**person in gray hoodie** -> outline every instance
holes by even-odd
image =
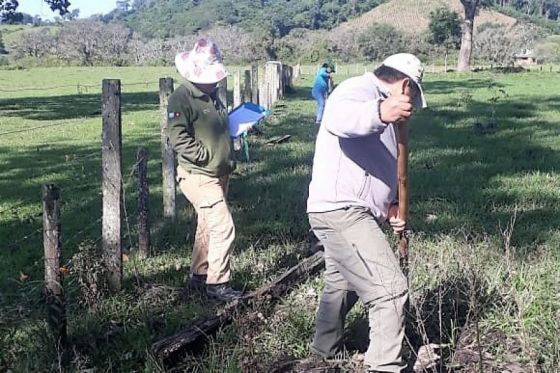
[[[332,357],[340,351],[345,317],[359,297],[369,311],[370,341],[364,360],[368,372],[401,372],[406,366],[402,358],[402,344],[404,336],[404,309],[408,296],[407,282],[396,257],[380,227],[383,223],[389,223],[395,233],[403,232],[407,223],[398,216],[397,186],[397,126],[410,118],[414,107],[427,107],[421,85],[423,70],[420,60],[413,55],[404,53],[390,56],[375,71],[343,81],[330,96],[325,108],[322,124],[317,137],[307,208],[310,225],[325,249],[325,285],[320,301],[317,317],[315,335],[311,347],[312,352],[324,358]]]

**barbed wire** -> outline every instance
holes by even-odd
[[[64,240],[64,245],[66,245],[71,246],[71,245],[75,239],[79,237],[85,233],[89,231],[102,221],[102,216],[94,221],[78,232],[74,234],[66,240]]]
[[[57,126],[66,125],[77,125],[87,123],[85,122],[78,123],[74,122],[59,122],[61,123],[57,123],[40,126],[24,129],[10,131],[2,132],[1,131],[0,136],[13,134],[18,133],[28,132],[40,129],[48,128]],[[74,120],[83,118],[84,117],[79,117],[74,119]]]
[[[67,88],[88,87],[96,87],[93,85],[83,85],[76,84],[72,85],[53,86],[47,87],[29,87],[10,89],[0,89],[0,92],[11,93],[29,91],[46,91],[50,90]]]
[[[61,192],[67,195],[84,188],[90,188],[92,187],[101,188],[101,183],[97,185],[99,180],[92,181],[90,178],[97,175],[98,170],[85,174],[78,175],[87,179],[86,182],[79,184],[73,184],[68,187],[61,185],[59,185]],[[72,160],[66,161],[53,170],[57,170],[66,166],[70,166],[79,165],[78,161],[86,160],[97,156],[101,156],[101,154],[88,154],[90,155],[81,156]],[[23,201],[0,211],[0,215],[10,212],[19,211],[20,208],[28,203],[33,203],[33,201],[22,202]],[[125,190],[132,187],[130,182],[137,166],[138,166],[138,162],[137,162],[131,166],[131,171],[125,184],[123,182],[123,187]],[[30,219],[35,220],[41,217],[42,212],[26,215],[26,219]],[[68,213],[68,210],[63,208],[63,213]],[[71,212],[76,208],[76,206],[72,206]],[[63,206],[67,204],[63,200]]]
[[[10,249],[14,248],[21,243],[31,238],[37,234],[42,232],[43,228],[42,227],[17,240],[12,242],[7,245],[7,248]]]
[[[77,84],[43,87],[28,87],[9,89],[4,89],[0,88],[0,92],[9,93],[23,92],[30,91],[46,91],[58,89],[71,88],[75,88],[79,91],[82,88],[97,88],[101,89],[102,88],[101,84],[85,84],[75,83]],[[159,84],[159,82],[155,81],[145,81],[143,82],[121,83],[121,87],[136,86],[142,85]]]

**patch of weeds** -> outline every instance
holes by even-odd
[[[78,303],[83,306],[86,306],[90,311],[95,312],[98,308],[105,294],[107,294],[108,286],[106,278],[106,271],[100,260],[95,244],[90,241],[80,244],[72,259],[72,268],[71,270],[73,283],[78,289]]]

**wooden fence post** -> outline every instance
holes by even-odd
[[[276,75],[275,79],[277,79],[277,81],[275,81],[277,93],[277,101],[283,98],[284,96],[285,89],[284,82],[285,84],[284,77],[284,67],[282,63],[278,62],[276,64]]]
[[[258,99],[259,105],[268,109],[269,107],[267,101],[266,82],[263,78],[259,84],[258,93]]]
[[[262,105],[263,103],[264,102],[258,100],[260,100],[259,91],[259,74],[258,65],[254,63],[251,67],[251,75],[252,101],[253,103]]]
[[[292,66],[287,65],[283,65],[282,69],[282,73],[283,85],[284,93],[291,91],[294,87],[293,88],[294,74],[294,70]]]
[[[294,67],[293,72],[293,81],[298,80],[301,74],[301,67],[299,63]]]
[[[122,285],[122,177],[122,157],[121,150],[122,146],[121,125],[121,87],[120,80],[104,79],[102,86],[102,97],[103,101],[102,108],[103,123],[102,134],[102,166],[103,180],[102,184],[103,194],[102,241],[102,250],[103,260],[107,272],[109,289],[113,292],[121,291]]]
[[[264,84],[266,91],[265,97],[266,103],[266,108],[271,108],[278,99],[280,77],[279,79],[278,75],[278,71],[277,62],[270,61],[266,63],[265,72],[265,84]]]
[[[65,301],[62,283],[62,278],[60,269],[62,260],[61,235],[60,210],[60,191],[54,184],[43,185],[42,195],[43,205],[43,236],[44,256],[45,278],[45,293],[47,308],[47,320],[54,337],[57,351],[62,351],[66,343],[67,334],[66,323]]]
[[[275,88],[273,84],[274,78],[274,74],[273,67],[275,71],[277,66],[273,66],[271,62],[267,62],[264,69],[264,84],[266,108],[270,109],[276,100],[274,96],[276,92]]]
[[[148,156],[149,158],[148,152],[146,148],[140,148],[137,153],[137,164],[138,186],[138,219],[137,223],[139,246],[139,255],[144,258],[150,256],[150,233],[149,210],[149,188],[147,174]]]
[[[242,90],[242,101],[245,102],[252,102],[252,96],[251,75],[251,71],[249,70],[245,70],[244,73],[244,80]]]
[[[163,214],[164,218],[173,222],[176,220],[176,181],[175,154],[169,139],[167,130],[168,116],[167,109],[169,96],[173,93],[174,89],[173,78],[160,78],[159,83],[160,110],[161,114],[160,126],[161,130],[162,156],[163,199]]]
[[[218,93],[217,91],[218,98],[227,110],[229,111],[228,103],[227,98],[227,77],[220,81],[218,88]]]
[[[240,72],[236,71],[234,74],[233,78],[234,82],[233,93],[233,108],[235,108],[241,104],[242,100],[241,95],[242,95],[241,88],[241,83]]]

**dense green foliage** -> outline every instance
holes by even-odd
[[[443,7],[435,10],[430,13],[430,21],[428,29],[429,34],[428,41],[433,44],[444,46],[446,50],[451,48],[455,49],[460,46],[461,34],[461,20],[458,13],[445,7]]]
[[[560,22],[538,15],[533,15],[522,12],[511,7],[500,7],[496,9],[502,13],[517,19],[523,22],[533,24],[547,30],[552,33],[556,34],[560,34]]]
[[[405,39],[402,33],[392,26],[385,24],[378,24],[367,29],[364,33],[360,35],[358,44],[361,52],[367,59],[375,61],[380,60],[389,55],[403,51],[405,47]]]
[[[537,45],[535,49],[536,55],[540,59],[547,63],[556,63],[560,62],[560,35],[553,35],[546,38],[539,43]]]
[[[3,38],[2,32],[0,32],[0,54],[4,54],[6,53],[5,46]]]
[[[17,11],[19,4],[18,0],[0,0],[0,21],[5,22],[21,22],[23,19],[23,14],[18,12]],[[66,14],[70,5],[69,0],[44,0],[45,3],[50,7],[52,11],[58,11],[62,15]]]
[[[168,0],[150,1],[142,1],[134,4],[131,10],[124,18],[130,27],[148,37],[171,37],[179,35],[187,35],[217,23],[222,24],[239,25],[250,31],[265,30],[276,36],[286,35],[291,30],[295,28],[318,29],[328,29],[346,20],[350,17],[357,16],[371,9],[380,4],[383,0],[321,0],[317,1],[305,0],[263,0],[259,1],[245,0],[202,0],[196,1]]]
[[[558,20],[560,16],[560,0],[485,0],[483,5],[495,6],[500,9],[510,9],[529,16],[541,17],[552,20]]]

